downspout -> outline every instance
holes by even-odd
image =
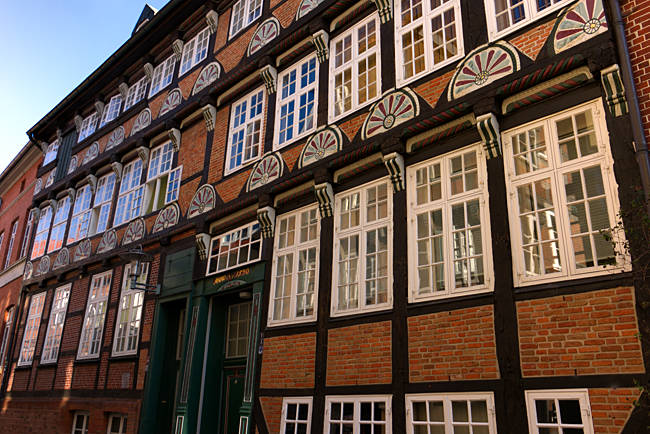
[[[635,157],[639,166],[642,184],[646,199],[650,198],[650,162],[648,154],[648,145],[645,138],[642,119],[639,107],[639,103],[634,80],[628,45],[625,35],[624,24],[619,1],[617,0],[610,1],[614,23],[613,30],[616,43],[620,55],[622,79],[625,88],[625,92],[629,107],[631,124],[634,142],[633,142]]]

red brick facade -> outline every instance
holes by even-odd
[[[264,357],[262,363],[262,374],[260,384],[261,388],[305,388],[314,386],[315,353],[316,349],[316,333],[267,338],[264,343]]]

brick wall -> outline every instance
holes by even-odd
[[[368,384],[387,384],[392,382],[392,360],[391,321],[358,325],[328,330],[327,365],[326,385],[331,386],[357,385]]]
[[[411,382],[451,381],[462,380],[493,379],[499,378],[494,329],[494,315],[492,306],[477,307],[446,312],[435,313],[408,318],[409,378]]]
[[[510,42],[526,55],[532,59],[535,60],[550,34],[555,24],[555,20],[551,18],[551,20],[526,32],[511,39]]]
[[[264,339],[264,349],[260,384],[262,388],[305,388],[314,386],[315,355],[316,347],[316,333],[312,333]]]
[[[517,311],[522,372],[524,377],[583,375],[644,372],[640,343],[636,336],[638,332],[633,288],[620,288],[518,302]]]
[[[620,388],[618,389],[589,389],[589,395],[592,418],[595,433],[620,433],[634,408],[634,402],[640,395],[639,389],[633,388]]]
[[[281,419],[282,403],[283,397],[260,397],[261,406],[269,433],[274,434],[280,432]]]

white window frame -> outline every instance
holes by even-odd
[[[102,118],[100,124],[100,128],[101,128],[112,121],[118,117],[121,111],[122,103],[122,97],[120,93],[112,96],[109,102],[105,107],[103,111]]]
[[[97,112],[93,112],[92,114],[87,117],[83,119],[80,130],[79,131],[79,135],[77,141],[78,143],[82,141],[86,138],[94,133],[97,129],[97,125],[99,116]]]
[[[311,433],[311,428],[312,404],[313,400],[312,397],[285,397],[283,400],[280,433],[287,433],[287,423],[294,423],[294,430],[290,434],[297,434],[298,423],[306,425],[305,433]],[[299,406],[307,404],[308,408],[307,420],[298,419]],[[291,403],[296,405],[296,418],[289,420],[288,417],[288,407]]]
[[[422,16],[412,21],[406,25],[402,26],[401,22],[402,10],[402,4],[399,0],[395,2],[395,37],[396,75],[396,81],[399,86],[412,82],[432,72],[442,68],[462,58],[465,53],[464,47],[462,17],[461,11],[460,0],[449,0],[432,10],[429,2],[422,0],[420,6],[422,9]],[[445,12],[453,8],[454,12],[454,20],[456,32],[456,45],[457,53],[438,63],[434,63],[433,52],[433,40],[431,19],[438,16],[443,16]],[[424,36],[423,42],[424,46],[424,60],[425,66],[423,70],[407,78],[404,73],[404,56],[402,42],[402,35],[413,30],[422,25]]]
[[[408,250],[409,276],[409,302],[413,302],[485,292],[493,290],[493,270],[488,190],[487,185],[487,171],[484,152],[480,145],[473,145],[430,159],[407,168],[407,212]],[[452,210],[454,205],[465,204],[476,199],[480,203],[480,224],[482,248],[484,283],[478,285],[456,288],[455,282],[453,254],[454,250],[453,235]],[[442,247],[445,291],[433,291],[434,282],[432,277],[430,282],[432,291],[424,294],[419,294],[417,215],[430,212],[441,208],[443,216]],[[463,178],[466,172],[459,172],[460,181],[463,185],[463,193],[452,194],[451,185],[451,170],[450,166],[452,159],[464,156],[475,151],[477,168],[476,172],[477,188],[466,191]],[[422,205],[417,204],[417,171],[428,168],[435,164],[440,164],[440,176],[441,198],[434,201],[429,201]],[[475,255],[463,255],[464,260]],[[431,256],[431,246],[428,252]]]
[[[85,238],[88,234],[90,224],[92,197],[92,190],[90,184],[86,184],[78,189],[76,194],[74,206],[72,208],[72,216],[70,220],[70,226],[67,238],[65,245],[69,245]]]
[[[211,35],[209,26],[198,32],[198,34],[184,44],[182,53],[179,73],[179,77],[181,77],[195,66],[201,62],[207,57],[208,53],[210,38]]]
[[[71,284],[67,284],[56,289],[53,297],[46,334],[44,341],[41,359],[41,363],[55,363],[58,358],[60,345],[62,338],[63,332],[70,295],[71,288]]]
[[[14,321],[15,311],[16,313],[15,306],[10,306],[5,312],[5,321],[2,336],[2,340],[0,346],[0,380],[2,379],[2,375],[5,369],[7,363],[6,359],[8,347],[8,343]]]
[[[493,41],[513,32],[565,6],[572,0],[560,0],[556,3],[538,12],[535,4],[537,0],[522,0],[525,13],[525,18],[518,22],[500,31],[498,30],[496,20],[497,16],[496,13],[495,0],[487,0],[485,3],[485,8],[488,30],[489,41]]]
[[[149,90],[149,97],[152,97],[170,85],[173,80],[176,55],[172,54],[167,58],[155,67],[153,71],[150,89]]]
[[[407,434],[414,434],[414,426],[417,424],[426,428],[430,425],[444,426],[445,432],[450,434],[454,432],[454,425],[452,405],[453,401],[486,401],[488,422],[479,422],[478,424],[482,426],[487,426],[490,434],[497,434],[496,415],[495,411],[494,396],[493,392],[468,392],[466,393],[449,393],[427,394],[407,394],[405,397],[406,404]],[[443,401],[444,422],[440,424],[428,422],[414,423],[413,416],[413,402],[426,402],[427,412],[428,413],[429,401]],[[457,423],[457,425],[464,426],[470,426],[470,421]],[[468,409],[468,419],[471,419],[471,413]]]
[[[91,236],[103,232],[110,227],[110,214],[112,202],[116,184],[116,175],[113,171],[101,177],[97,182],[92,210],[90,225],[88,232]]]
[[[260,159],[264,152],[264,133],[266,106],[266,92],[264,87],[262,86],[249,93],[231,105],[231,112],[228,136],[228,148],[224,174],[227,175],[236,171]],[[261,102],[255,102],[255,108],[261,104],[261,108],[258,113],[251,117],[251,113],[252,101],[257,99],[261,94]],[[247,159],[245,158],[248,148],[252,149],[253,147],[257,147],[257,154]],[[235,153],[235,135],[241,137],[240,141],[241,151]],[[235,159],[241,153],[241,163],[233,165],[230,160]],[[254,139],[257,134],[257,139],[256,144],[253,144]],[[235,125],[239,117],[239,125]]]
[[[11,233],[7,250],[4,265],[4,269],[7,269],[11,263],[11,259],[12,253],[16,238],[18,225],[19,221],[15,220],[12,224]]]
[[[252,263],[257,262],[261,259],[261,254],[263,246],[263,239],[261,235],[261,229],[257,220],[255,220],[225,233],[213,236],[210,243],[210,249],[208,252],[208,256],[206,272],[206,276],[222,273],[226,271],[244,266]],[[220,239],[235,236],[237,240],[241,238],[241,231],[247,228],[248,237],[249,241],[246,245],[251,246],[251,235],[256,234],[255,242],[259,243],[258,254],[257,258],[252,258],[251,255],[250,248],[248,248],[248,260],[229,266],[226,263],[226,267],[220,269],[218,263],[214,272],[210,272],[211,264],[213,260],[219,260],[219,254],[213,254],[213,247]],[[232,249],[227,249],[228,257]],[[237,250],[239,256],[240,247],[235,247]]]
[[[57,201],[56,209],[54,215],[47,248],[47,254],[61,249],[65,244],[65,238],[66,230],[71,209],[71,198],[69,194]],[[56,236],[56,240],[53,238]]]
[[[98,357],[101,352],[106,315],[109,301],[112,282],[112,270],[100,274],[94,275],[91,280],[78,348],[77,359],[93,359]],[[84,353],[83,348],[87,343],[88,351]],[[96,344],[96,351],[92,350]],[[104,290],[106,294],[101,294]]]
[[[510,218],[510,234],[512,242],[513,274],[515,285],[521,286],[621,272],[626,270],[629,264],[620,248],[615,251],[617,265],[598,265],[577,270],[571,242],[571,234],[567,202],[561,175],[600,165],[605,198],[608,209],[610,228],[617,222],[616,213],[620,208],[618,197],[618,187],[613,170],[613,159],[611,154],[604,109],[600,100],[595,100],[551,115],[544,118],[515,128],[502,133],[503,153],[508,199],[508,210]],[[550,179],[554,203],[557,238],[561,263],[561,271],[530,276],[526,276],[524,259],[522,254],[524,250],[521,229],[517,191],[517,187],[539,181],[545,179]],[[598,152],[562,163],[560,159],[555,121],[569,117],[591,109]],[[512,139],[516,134],[529,131],[536,127],[544,128],[548,167],[516,175],[513,160]],[[618,245],[624,244],[623,234],[616,233]],[[593,251],[594,260],[597,254]]]
[[[88,434],[89,417],[89,413],[85,412],[75,411],[73,417],[72,429],[71,434]],[[81,428],[77,428],[77,421],[80,417],[82,424]]]
[[[119,305],[117,318],[114,330],[113,356],[123,356],[137,353],[142,320],[142,314],[144,303],[145,290],[132,289],[132,270],[136,268],[136,263],[129,263],[124,265],[122,281],[122,288],[119,301]],[[147,282],[149,267],[147,263],[143,263],[141,273],[137,278],[137,282],[143,284]]]
[[[526,404],[528,416],[529,430],[530,434],[539,434],[539,428],[542,427],[558,428],[560,433],[563,432],[562,428],[582,428],[585,434],[594,434],[594,430],[590,405],[589,393],[587,389],[561,389],[557,390],[525,390]],[[538,424],[535,403],[536,399],[545,400],[555,400],[556,409],[559,413],[558,400],[578,400],[580,407],[583,425],[584,426],[564,424],[568,426],[564,426],[557,424]]]
[[[144,76],[130,86],[127,92],[126,100],[124,104],[124,111],[127,111],[131,107],[136,104],[140,101],[145,98],[146,94],[147,78]]]
[[[160,209],[174,200],[178,198],[178,191],[180,184],[180,178],[182,170],[182,165],[173,169],[173,163],[175,152],[171,142],[167,142],[152,149],[150,153],[145,192],[143,204],[143,213],[146,214]]]
[[[276,217],[274,244],[274,251],[272,265],[271,293],[268,322],[269,326],[293,323],[301,323],[315,320],[318,307],[317,301],[318,297],[320,234],[320,215],[317,206],[311,205]],[[312,315],[297,316],[297,293],[299,273],[299,257],[301,253],[315,248],[315,267],[313,271],[314,278],[312,300]],[[280,258],[292,254],[292,266],[289,274],[283,275],[290,280],[289,309],[289,318],[274,319],[275,311],[275,302],[277,294],[278,284],[277,265]],[[300,234],[303,222],[302,217],[310,213],[315,213],[315,239],[300,242]],[[294,244],[280,248],[281,239],[284,235],[281,228],[284,222],[294,218]],[[311,224],[307,224],[306,229],[308,234]]]
[[[369,16],[335,38],[330,42],[329,81],[329,90],[328,94],[329,102],[328,121],[333,122],[350,114],[372,103],[381,97],[382,93],[381,80],[381,48],[380,23],[378,13],[374,13]],[[366,99],[364,102],[359,103],[359,65],[360,61],[365,61],[374,54],[376,59],[375,70],[376,85],[375,97]],[[336,115],[336,74],[351,68],[351,82],[350,86],[351,94],[351,108]],[[374,21],[375,27],[375,45],[373,49],[368,49],[360,55],[359,52],[359,29]],[[351,59],[337,67],[336,64],[336,45],[347,38],[351,38]]]
[[[57,139],[48,146],[46,153],[43,160],[42,166],[45,166],[56,159],[58,152],[59,144],[59,140]]]
[[[32,295],[24,330],[23,338],[20,350],[20,357],[17,366],[28,366],[32,364],[35,352],[45,300],[46,296],[46,291]]]
[[[315,53],[306,56],[286,69],[278,76],[277,85],[276,108],[273,149],[278,150],[310,134],[317,128],[318,120],[318,95],[319,73],[320,63],[317,59]],[[314,94],[312,115],[313,119],[311,127],[299,132],[300,101],[301,97],[313,91]],[[292,138],[287,138],[280,144],[282,116],[282,107],[286,104],[293,104],[294,108],[292,112],[293,122],[291,128]],[[301,80],[301,71],[304,64],[308,65],[313,62],[315,75],[313,83],[309,83],[304,87],[300,86]],[[283,80],[290,75],[295,71],[295,91],[291,94],[283,98],[284,89]],[[285,130],[289,130],[288,126]]]
[[[231,11],[231,18],[229,34],[230,39],[246,28],[261,16],[263,7],[263,0],[240,0],[233,4]],[[237,19],[238,23],[235,22]]]
[[[40,211],[40,215],[34,239],[32,251],[31,256],[31,260],[42,256],[47,252],[48,237],[53,215],[54,214],[52,206],[47,206]],[[37,242],[43,242],[43,248],[37,251]],[[38,237],[42,237],[41,241]]]
[[[122,414],[111,413],[109,417],[107,428],[107,434],[126,434],[127,430],[127,423],[128,419],[126,415]],[[112,431],[112,424],[114,419],[119,419],[119,426],[118,431]]]
[[[354,434],[360,434],[360,411],[361,403],[372,403],[383,402],[385,405],[386,420],[384,425],[385,429],[384,434],[392,434],[392,395],[354,395],[352,396],[326,396],[325,406],[324,427],[324,432],[327,433],[331,432],[330,427],[331,422],[338,422],[331,419],[331,403],[352,403],[354,406],[353,418],[352,422]],[[343,412],[343,405],[340,410]]]
[[[26,257],[30,239],[33,227],[34,216],[34,212],[29,211],[26,225],[24,230],[19,259]]]
[[[117,204],[113,221],[113,227],[117,227],[127,223],[141,215],[144,201],[144,190],[146,185],[141,183],[142,175],[145,165],[141,159],[137,158],[124,166],[118,194]]]

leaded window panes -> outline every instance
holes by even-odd
[[[247,302],[229,306],[228,311],[227,336],[226,345],[226,358],[233,358],[246,357],[248,353],[248,346],[251,317],[251,303]]]
[[[233,5],[230,32],[230,37],[232,37],[245,27],[249,25],[261,15],[262,9],[262,0],[239,0]]]
[[[263,89],[257,89],[240,100],[234,103],[231,110],[231,116],[229,136],[229,142],[226,173],[230,173],[247,164],[258,159],[263,151],[263,136],[262,127],[265,99],[265,93]]]
[[[392,430],[391,415],[391,403],[392,397],[388,396],[329,396],[326,397],[325,418],[325,432],[330,433],[342,434],[347,433],[372,433],[391,434]]]
[[[72,212],[72,217],[70,223],[70,228],[68,232],[67,244],[71,244],[84,238],[87,236],[90,222],[91,212],[90,208],[92,197],[92,191],[90,186],[88,184],[77,190],[75,201]]]
[[[616,187],[602,109],[599,103],[591,103],[505,133],[504,153],[511,220],[511,233],[516,282],[523,284],[611,271],[604,269],[622,265],[624,261],[604,234],[616,223],[615,213],[618,208]]]
[[[473,146],[407,168],[409,230],[409,263],[413,265],[410,269],[409,280],[411,289],[410,300],[458,295],[473,291],[488,290],[490,281],[489,276],[492,268],[489,214],[487,207],[487,174],[483,152],[478,146]]]
[[[77,357],[79,359],[98,357],[102,341],[102,338],[112,278],[112,272],[110,271],[97,275],[93,276],[90,287],[86,310],[83,323]]]
[[[207,57],[210,33],[209,27],[206,27],[193,38],[184,44],[179,75],[180,76],[184,74]]]
[[[18,366],[30,365],[33,360],[35,347],[37,342],[40,325],[46,294],[46,291],[32,296],[27,318],[24,334],[19,356]]]
[[[117,94],[111,98],[109,102],[105,107],[102,116],[100,127],[102,127],[113,120],[117,118],[120,112],[122,103],[122,98],[121,94]]]
[[[561,434],[593,434],[594,432],[589,401],[589,394],[587,390],[544,390],[540,391],[525,391],[530,434],[554,433]]]
[[[315,307],[317,294],[319,237],[320,232],[318,211],[316,207],[308,207],[287,215],[277,217],[276,224],[272,284],[272,297],[270,309],[270,323],[275,324],[311,320],[315,318]]]
[[[144,193],[144,185],[141,185],[141,181],[143,165],[142,160],[138,158],[125,166],[123,170],[113,225],[118,226],[140,216],[142,208]]]
[[[332,120],[357,109],[376,99],[381,93],[380,49],[379,34],[379,20],[377,14],[373,14],[331,42],[330,72],[330,119]]]
[[[41,256],[45,254],[46,247],[53,211],[51,206],[47,206],[41,210],[35,235],[31,257],[33,259]]]
[[[41,359],[41,363],[52,363],[57,361],[67,309],[71,286],[70,284],[56,289],[53,300],[47,329]]]
[[[304,136],[316,128],[316,119],[318,72],[319,64],[315,55],[311,55],[281,73],[278,79],[278,94],[276,114],[274,148],[280,148],[295,140]]]
[[[108,226],[113,194],[115,186],[115,173],[113,172],[103,176],[98,180],[97,184],[95,197],[93,207],[91,223],[90,234],[95,234],[104,232]]]
[[[569,0],[486,0],[486,10],[490,40],[495,39],[528,23],[559,8],[564,4],[569,3]]]
[[[411,395],[406,395],[407,433],[412,434],[453,434],[457,433],[476,434],[497,434],[493,395],[489,393],[453,394]]]
[[[125,111],[140,101],[145,97],[146,93],[146,87],[147,81],[146,77],[143,77],[135,83],[129,87],[124,107]]]
[[[354,190],[335,195],[334,261],[334,288],[332,300],[332,315],[388,308],[392,302],[392,189],[388,180],[384,179],[363,186]]]
[[[133,354],[137,351],[142,315],[142,311],[145,291],[132,287],[134,276],[138,284],[146,284],[148,275],[148,264],[143,264],[140,274],[133,276],[136,271],[135,263],[129,263],[124,266],[124,271],[122,281],[122,291],[119,302],[118,317],[113,347],[113,355],[122,355]]]
[[[311,415],[312,397],[301,397],[299,398],[284,398],[283,401],[281,433],[284,434],[304,434],[311,433]]]
[[[246,225],[224,234],[213,237],[211,241],[208,262],[207,275],[219,273],[234,268],[260,260],[262,242],[259,223],[255,222]]]
[[[408,82],[458,59],[464,54],[460,0],[402,0],[395,2],[396,7],[395,20],[397,68],[397,84]]]
[[[70,196],[66,196],[58,201],[55,212],[47,252],[49,253],[60,249],[63,245],[65,232],[69,215],[70,214],[71,200]]]
[[[152,75],[152,79],[149,93],[149,97],[153,96],[169,85],[173,80],[175,60],[175,55],[171,55],[166,59],[155,67]]]
[[[98,115],[96,111],[89,116],[84,119],[83,120],[79,131],[78,142],[80,142],[95,132],[97,127]]]

